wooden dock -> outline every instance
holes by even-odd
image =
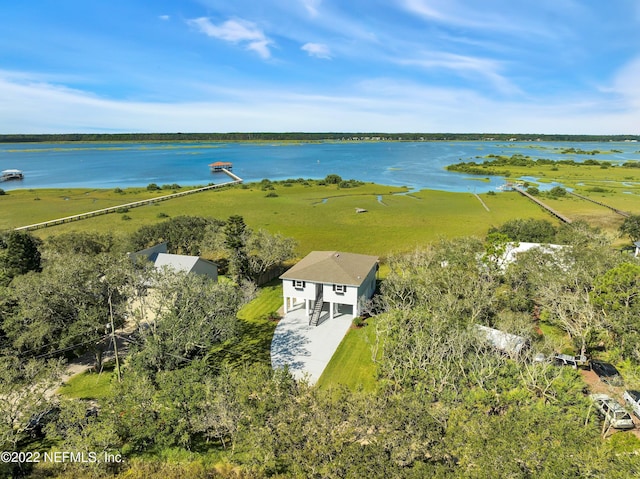
[[[620,215],[624,217],[629,217],[630,213],[620,210],[617,209],[611,206],[576,193],[571,191],[567,191],[567,193],[582,199],[599,205],[609,209]]]
[[[15,228],[16,231],[27,230],[25,231],[40,229],[89,218],[106,214],[118,212],[117,210],[134,208],[189,195],[223,187],[238,184],[244,182],[241,178],[225,169],[220,170],[231,177],[233,181],[211,185],[195,189],[144,200],[123,204],[107,208],[56,219],[43,222]]]
[[[572,223],[572,220],[558,212],[535,197],[528,193],[518,186],[512,185],[513,190],[517,191],[519,193],[528,198],[559,219],[565,223],[570,224]]]
[[[233,166],[231,162],[226,162],[219,161],[209,164],[209,166],[212,172],[229,172],[226,170],[231,170]]]

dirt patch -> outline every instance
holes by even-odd
[[[592,370],[580,370],[580,374],[587,385],[590,393],[593,394],[605,394],[616,400],[617,402],[626,407],[625,401],[623,399],[623,394],[625,390],[624,386],[620,387],[616,387],[603,382]],[[632,413],[630,413],[636,427],[634,429],[627,431],[617,431],[621,433],[626,432],[640,438],[640,419]]]

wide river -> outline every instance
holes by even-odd
[[[407,186],[413,189],[432,189],[459,192],[483,192],[494,189],[504,182],[503,178],[493,177],[487,181],[464,174],[445,171],[445,165],[462,161],[482,161],[489,154],[510,156],[517,153],[536,158],[583,160],[587,158],[617,162],[640,159],[640,143],[628,142],[589,143],[454,141],[432,142],[385,142],[303,143],[130,143],[0,144],[0,169],[19,169],[24,172],[25,180],[0,182],[1,189],[64,188],[78,187],[105,188],[144,186],[153,183],[160,185],[176,183],[185,186],[225,182],[229,178],[220,173],[211,173],[207,164],[217,161],[233,162],[233,172],[248,182],[267,179],[309,178],[318,179],[334,172],[343,178],[396,186]],[[590,155],[561,154],[561,149],[572,148],[584,150],[599,150],[602,154]]]

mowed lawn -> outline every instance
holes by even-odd
[[[359,328],[352,328],[348,331],[317,383],[318,387],[325,388],[332,386],[342,385],[355,390],[372,391],[377,388],[376,365],[374,361],[374,356],[377,352],[376,343],[375,318],[369,318],[366,322],[366,326]]]
[[[276,323],[270,316],[278,311],[283,304],[282,286],[278,280],[259,288],[256,298],[246,305],[239,311],[237,316],[239,320],[237,337],[233,340],[216,347],[211,351],[210,362],[214,365],[222,363],[239,364],[262,363],[271,366],[270,347]]]
[[[68,398],[90,400],[101,399],[107,396],[111,388],[111,384],[114,377],[114,365],[111,363],[105,365],[102,371],[98,372],[87,371],[73,376],[60,387],[57,392],[62,395]]]
[[[261,228],[295,238],[298,242],[298,254],[302,256],[313,250],[341,250],[384,257],[395,252],[407,251],[437,239],[471,235],[483,237],[490,226],[496,226],[510,219],[532,217],[553,219],[537,206],[514,192],[480,195],[491,211],[487,211],[473,194],[425,190],[404,195],[405,189],[372,184],[368,184],[353,188],[339,189],[336,185],[310,186],[295,183],[291,186],[275,185],[275,197],[268,197],[258,184],[209,191],[133,209],[126,212],[106,215],[35,231],[36,235],[43,237],[69,231],[107,231],[124,234],[132,232],[141,226],[181,215],[196,215],[225,219],[232,215],[242,215],[250,228]],[[103,190],[80,191],[62,190],[41,190],[37,192],[39,200],[35,200],[33,191],[14,191],[0,197],[0,227],[8,228],[137,200],[154,195],[139,189],[129,194]],[[58,209],[59,204],[66,206],[71,203],[75,208]],[[356,208],[367,209],[365,213],[356,213]]]

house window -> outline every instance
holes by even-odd
[[[297,289],[304,289],[305,287],[305,282],[303,281],[298,280],[294,280],[293,283],[294,288]]]
[[[346,291],[346,285],[333,285],[333,291],[337,294],[344,294]]]

